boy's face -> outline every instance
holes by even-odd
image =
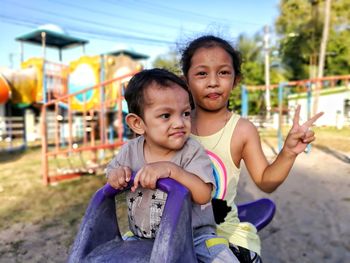
[[[143,123],[144,134],[147,148],[158,153],[169,153],[169,150],[176,151],[182,148],[190,133],[191,128],[190,115],[191,109],[189,101],[189,96],[187,92],[177,84],[171,84],[171,87],[161,87],[157,84],[154,83],[145,89],[144,94],[144,102],[145,100]]]
[[[191,61],[191,66],[188,73],[187,78],[191,93],[195,103],[199,107],[211,111],[217,111],[222,109],[226,110],[227,103],[230,93],[234,86],[235,74],[231,57],[223,48],[215,46],[210,48],[199,48],[194,54]]]

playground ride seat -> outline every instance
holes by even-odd
[[[191,211],[192,205],[189,191],[183,186],[172,179],[159,179],[157,183],[157,188],[167,193],[168,195],[159,230],[154,240],[149,239],[128,241],[124,241],[121,236],[118,225],[116,215],[116,206],[115,195],[123,192],[114,189],[108,184],[97,191],[93,197],[86,212],[72,248],[67,262],[136,262],[197,262],[193,247],[193,243],[191,221]]]
[[[250,202],[245,203],[237,205],[238,211],[238,216],[241,222],[249,222],[253,224],[257,229],[258,231],[262,229],[271,222],[275,213],[276,207],[273,201],[267,198],[263,198]]]
[[[157,188],[168,193],[168,196],[164,210],[162,220],[155,240],[147,239],[142,240],[124,241],[121,236],[118,225],[116,214],[116,202],[114,196],[122,192],[113,188],[108,183],[96,192],[92,199],[86,212],[72,248],[71,253],[68,259],[68,263],[77,262],[190,262],[197,262],[193,247],[193,243],[191,221],[191,199],[188,190],[176,181],[167,178],[158,180],[157,184]],[[272,219],[276,209],[273,201],[269,199],[264,198],[238,205],[238,214],[241,222],[249,222],[256,226],[258,231],[265,227]],[[129,184],[131,186],[133,182],[132,179]]]

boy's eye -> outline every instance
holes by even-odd
[[[190,116],[191,112],[189,111],[185,111],[183,114],[183,116],[188,117]]]
[[[161,114],[160,117],[160,118],[164,119],[168,119],[170,116],[170,114],[168,113],[163,113],[165,114]]]

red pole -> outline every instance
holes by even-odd
[[[86,110],[86,93],[84,93],[83,96],[83,128],[84,136],[83,141],[84,147],[87,143],[87,125],[86,120],[87,122],[86,117],[87,119]]]
[[[68,140],[69,144],[69,150],[72,150],[72,135],[73,137],[72,132],[72,119],[71,102],[71,98],[73,97],[69,97],[68,100],[68,118],[69,132],[69,136]]]
[[[122,117],[123,119],[122,110],[122,85],[120,81],[119,91],[120,90],[118,94],[119,94],[117,100],[118,98],[118,111],[117,115],[118,123],[118,138],[119,142],[122,142],[123,140],[123,122]]]
[[[48,185],[49,184],[48,169],[48,158],[47,154],[48,150],[47,139],[47,132],[46,113],[46,108],[45,103],[42,107],[41,116],[41,125],[42,145],[42,152],[41,156],[42,162],[42,169],[43,181],[44,185]]]
[[[59,132],[58,113],[59,115],[58,108],[58,103],[55,103],[55,114],[54,118],[55,124],[55,149],[57,153],[59,150]]]

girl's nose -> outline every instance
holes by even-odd
[[[218,85],[218,76],[215,74],[211,74],[209,75],[209,79],[208,88],[210,88],[217,87]]]

